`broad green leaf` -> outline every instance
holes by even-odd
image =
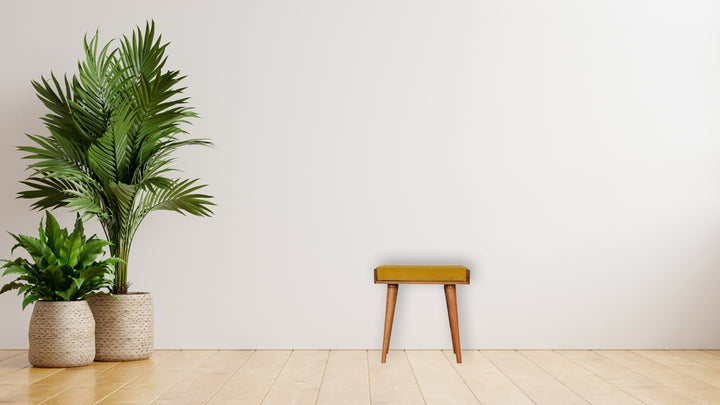
[[[20,289],[23,285],[23,284],[16,282],[11,282],[6,284],[1,288],[0,289],[0,294],[16,289]]]
[[[28,271],[26,267],[18,265],[12,265],[14,266],[7,267],[5,271],[4,271],[2,275],[5,276],[12,274],[18,274],[22,275],[24,274],[28,274]]]
[[[57,295],[64,301],[72,301],[76,299],[76,294],[78,290],[78,286],[74,282],[70,284],[70,285],[66,290],[62,291],[57,291]]]
[[[28,294],[30,295],[26,295],[22,303],[22,308],[23,310],[30,304],[35,302],[42,298],[38,295],[34,294]]]

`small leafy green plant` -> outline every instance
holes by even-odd
[[[112,287],[114,264],[122,262],[122,259],[112,257],[101,261],[96,260],[111,243],[94,235],[86,239],[82,220],[78,214],[72,234],[65,228],[61,229],[57,221],[50,212],[46,212],[45,225],[41,220],[38,238],[24,235],[9,234],[18,242],[11,250],[11,255],[17,247],[23,247],[31,257],[31,262],[22,257],[14,260],[1,260],[5,263],[0,269],[5,269],[3,275],[18,274],[15,280],[4,285],[0,290],[0,294],[18,288],[18,295],[23,294],[22,308],[38,300],[53,301],[72,301],[81,300],[96,295],[108,295]],[[104,288],[109,291],[100,291]]]

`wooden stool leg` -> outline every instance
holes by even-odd
[[[389,347],[389,344],[391,333],[398,290],[398,284],[387,284],[387,292],[386,309],[384,331],[381,363],[385,363]]]
[[[456,355],[457,363],[462,363],[460,343],[458,319],[457,309],[456,288],[454,284],[446,284],[444,286],[449,320],[452,340],[453,350]]]

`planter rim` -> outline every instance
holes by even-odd
[[[151,292],[127,292],[129,293],[121,294],[112,294],[115,295],[138,295],[151,294]]]
[[[80,300],[73,300],[69,301],[59,300],[38,300],[34,302],[36,303],[53,303],[66,304],[87,303],[87,299],[82,299]]]
[[[88,299],[100,298],[107,297],[112,298],[112,296],[118,296],[139,295],[150,295],[153,293],[149,292],[127,292],[129,293],[121,294],[113,293],[111,297],[111,295],[100,295],[89,297]]]

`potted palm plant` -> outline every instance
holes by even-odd
[[[78,73],[70,79],[58,80],[54,75],[32,82],[39,98],[50,111],[43,119],[50,135],[27,135],[34,145],[19,147],[33,163],[28,166],[32,174],[23,182],[29,189],[20,192],[18,197],[36,200],[32,205],[36,210],[64,207],[98,219],[111,245],[111,254],[123,260],[118,264],[112,290],[120,300],[99,297],[89,301],[96,319],[96,360],[118,361],[149,358],[153,350],[153,317],[152,296],[148,293],[128,293],[127,271],[132,243],[141,223],[151,211],[164,210],[199,216],[212,216],[210,196],[198,191],[207,186],[198,184],[198,179],[185,179],[172,176],[173,153],[179,148],[190,145],[212,145],[206,139],[180,139],[186,132],[181,126],[197,116],[181,94],[183,90],[179,85],[183,78],[179,71],[165,69],[167,45],[155,33],[154,21],[142,28],[138,27],[130,37],[124,35],[113,49],[112,41],[101,47],[97,32],[91,40],[84,39],[84,60],[78,63]]]
[[[72,233],[60,228],[55,218],[47,211],[44,227],[41,221],[38,237],[10,234],[18,243],[11,249],[11,255],[18,246],[26,250],[33,261],[20,257],[13,260],[4,260],[3,275],[16,275],[16,279],[0,288],[0,294],[16,289],[25,297],[22,303],[23,309],[34,302],[29,328],[29,360],[32,365],[40,367],[73,367],[91,364],[95,356],[95,323],[89,306],[85,299],[94,296],[108,295],[112,284],[113,265],[120,263],[120,259],[114,258],[98,261],[98,257],[110,243],[95,236],[86,239],[82,220],[78,214]]]

